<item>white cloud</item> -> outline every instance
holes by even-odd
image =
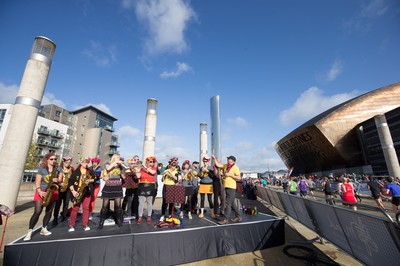
[[[295,123],[300,124],[313,117],[343,102],[353,98],[360,94],[358,93],[360,92],[354,91],[347,93],[343,93],[330,96],[324,96],[322,91],[316,87],[311,87],[300,95],[300,96],[296,101],[293,106],[285,110],[280,113],[280,123],[285,126]]]
[[[110,66],[112,63],[116,62],[117,58],[117,51],[116,47],[112,45],[108,47],[104,48],[102,44],[91,40],[90,47],[84,50],[83,53],[86,57],[94,61],[97,66],[104,67]]]
[[[56,99],[56,98],[53,94],[49,93],[45,93],[42,100],[42,105],[53,104],[65,109],[66,109],[66,105],[65,104],[62,100]]]
[[[236,147],[236,150],[240,153],[249,151],[253,146],[251,142],[243,141],[237,143],[235,149]]]
[[[122,2],[121,3],[123,8],[127,9],[131,9],[135,7],[135,2],[137,1],[133,0],[122,0]]]
[[[256,147],[250,142],[243,141],[239,143],[233,148],[227,148],[222,150],[222,162],[225,163],[226,157],[230,155],[234,155],[237,159],[237,164],[241,171],[254,171],[262,173],[268,170],[275,170],[286,169],[286,167],[282,161],[279,157],[274,148],[275,142],[264,146],[260,146]]]
[[[156,153],[158,157],[159,156],[158,160],[165,162],[170,158],[175,156],[178,157],[180,162],[186,159],[189,159],[196,155],[190,153],[192,152],[190,150],[187,146],[185,139],[186,138],[182,136],[172,135],[160,135],[156,137]]]
[[[367,31],[370,29],[373,22],[387,13],[390,8],[391,2],[393,2],[389,0],[376,0],[370,1],[363,2],[359,13],[345,22],[344,26],[351,30]]]
[[[191,21],[196,18],[196,14],[192,9],[188,1],[180,0],[138,0],[136,4],[136,15],[138,19],[144,26],[148,34],[145,41],[145,52],[151,55],[155,55],[166,52],[172,52],[180,54],[188,49],[188,45],[183,34],[187,28],[187,24]],[[125,1],[126,6],[130,5],[130,1]]]
[[[134,154],[135,155],[139,155],[140,158],[142,154],[143,144],[143,132],[142,132],[138,129],[129,125],[122,125],[116,132],[119,137],[120,146],[119,151],[122,157],[127,158],[132,158]]]
[[[16,85],[7,85],[2,82],[0,82],[0,103],[3,103],[14,104],[16,98],[18,93],[19,87]],[[58,99],[51,93],[45,93],[43,96],[42,100],[41,105],[54,104],[62,108],[66,108],[66,106],[64,102]]]
[[[74,107],[73,110],[77,110],[88,106],[90,105],[97,108],[98,109],[112,116],[111,110],[110,109],[106,104],[102,103],[98,104],[89,103],[85,105],[79,105]]]
[[[135,138],[139,136],[142,136],[142,132],[140,130],[129,125],[125,125],[120,128],[119,127],[118,133],[121,139],[122,138]]]
[[[248,125],[248,122],[243,118],[239,116],[235,118],[230,118],[226,121],[228,121],[228,123],[233,124],[239,127],[243,127]]]
[[[189,65],[185,63],[177,62],[177,65],[175,70],[170,72],[165,71],[160,74],[160,77],[164,79],[169,78],[175,78],[181,76],[183,73],[192,71],[192,69]]]
[[[338,75],[342,73],[343,65],[341,61],[337,59],[333,62],[333,63],[327,74],[327,81],[335,81],[338,76]]]
[[[0,103],[9,104],[13,104],[18,93],[19,87],[20,86],[14,85],[7,85],[4,83],[0,81]]]

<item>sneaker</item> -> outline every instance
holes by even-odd
[[[29,229],[27,234],[23,240],[26,241],[32,240],[31,239],[31,238],[33,230],[31,229]]]
[[[68,232],[74,232],[75,230],[73,226],[69,226]]]
[[[179,217],[182,218],[183,218],[183,212],[180,212]]]
[[[165,218],[165,216],[164,215],[160,217],[159,222],[164,222]]]
[[[91,214],[90,213],[89,220],[91,221],[93,219],[93,215]]]
[[[224,219],[226,220],[222,220],[218,222],[218,224],[223,225],[228,224],[228,220]]]
[[[138,221],[137,219],[137,224],[141,224],[142,222],[142,217],[139,217]]]
[[[202,213],[201,213],[197,216],[202,219],[204,218],[204,214]]]
[[[40,234],[43,235],[48,236],[52,234],[51,232],[47,230],[47,227],[42,227]]]
[[[152,222],[152,218],[150,217],[148,217],[146,221],[147,224],[151,224]]]
[[[90,229],[90,227],[86,225],[87,226],[82,227],[84,228],[84,231],[89,231]]]
[[[216,217],[216,216],[214,212],[211,212],[211,218],[215,219]]]
[[[236,218],[230,220],[233,222],[241,222],[242,220],[242,218],[240,217],[234,217]]]
[[[192,217],[192,216],[190,212],[188,213],[188,217],[191,221]]]

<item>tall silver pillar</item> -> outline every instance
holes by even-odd
[[[386,119],[385,115],[376,115],[374,118],[383,152],[385,160],[388,170],[390,176],[395,177],[400,177],[400,168],[398,158],[396,153],[391,135]]]
[[[205,123],[200,123],[200,158],[199,160],[201,168],[202,166],[203,168],[204,164],[202,160],[204,157],[208,155],[208,141],[207,128],[207,124]]]
[[[142,161],[144,162],[145,159],[150,156],[154,156],[155,148],[156,123],[157,117],[157,106],[158,102],[155,98],[151,98],[147,100],[147,110],[146,114],[145,131],[143,147]]]
[[[210,104],[211,126],[211,153],[215,155],[215,157],[221,160],[220,138],[220,116],[219,95],[215,96],[213,96],[210,100]]]
[[[45,37],[35,37],[33,47],[25,69],[10,119],[9,124],[0,153],[0,204],[4,205],[14,211],[24,170],[27,155],[32,139],[34,129],[45,88],[56,46],[53,41]]]

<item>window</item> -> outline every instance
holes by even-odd
[[[56,111],[55,114],[56,117],[61,117],[61,111]]]

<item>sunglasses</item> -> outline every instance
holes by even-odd
[[[49,158],[49,160],[54,161],[58,159],[55,158]]]

